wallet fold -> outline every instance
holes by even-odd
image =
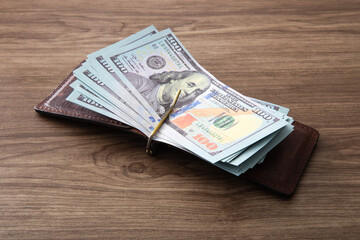
[[[281,142],[281,143],[268,153],[263,163],[257,165],[240,176],[241,177],[271,189],[279,193],[290,196],[294,193],[317,142],[319,137],[319,131],[298,122],[293,121],[294,131]],[[73,119],[86,121],[114,127],[136,133],[145,137],[140,131],[120,122],[107,117],[67,101],[66,99],[73,90],[69,85],[77,79],[72,73],[56,88],[52,91],[48,97],[35,106],[35,110],[40,113],[48,114]]]

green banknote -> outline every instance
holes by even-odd
[[[129,125],[149,136],[171,104],[177,92],[182,90],[174,110],[156,135],[155,140],[169,144],[195,155],[214,164],[218,167],[235,175],[239,175],[264,160],[267,153],[293,131],[292,117],[287,116],[289,109],[278,105],[245,96],[226,85],[217,79],[199,64],[184,47],[171,30],[158,32],[154,26],[151,26],[127,38],[93,53],[88,55],[88,59],[74,73],[77,79],[70,86],[75,90],[68,96],[67,100],[98,113]]]
[[[170,30],[166,30],[121,48],[117,53],[113,53],[103,56],[115,73],[156,119],[160,118],[172,101],[178,89],[182,91],[175,110],[170,116],[169,120],[162,130],[173,134],[174,138],[179,140],[190,150],[202,158],[214,163],[223,159],[249,146],[276,131],[289,124],[283,114],[270,111],[222,83],[200,66]]]

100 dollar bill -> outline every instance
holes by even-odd
[[[200,66],[170,30],[166,30],[149,37],[142,39],[137,42],[122,48],[117,52],[103,57],[112,66],[114,71],[156,119],[160,118],[170,105],[176,93],[180,88],[181,92],[175,111],[170,115],[167,125],[161,130],[175,133],[174,138],[192,143],[185,145],[195,154],[213,163],[247,147],[268,135],[280,129],[288,124],[283,118],[284,115],[275,113],[267,110],[251,100],[222,83]]]

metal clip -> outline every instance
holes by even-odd
[[[180,94],[181,90],[178,90],[178,91],[173,101],[170,106],[170,107],[165,114],[158,124],[152,132],[147,142],[146,149],[146,153],[151,156],[154,156],[154,152],[151,146],[152,145],[152,141],[155,135],[161,127],[172,111],[177,101]]]

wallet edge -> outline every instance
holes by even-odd
[[[287,196],[290,196],[294,194],[301,179],[312,154],[318,141],[320,134],[317,130],[313,128],[298,122],[294,120],[293,124],[298,127],[305,128],[311,131],[311,135],[309,140],[307,143],[306,149],[297,165],[293,175],[289,183],[285,185],[283,184],[275,183],[272,180],[264,178],[261,176],[259,177],[255,175],[248,176],[244,175],[239,177],[256,183],[266,187],[272,190]]]

